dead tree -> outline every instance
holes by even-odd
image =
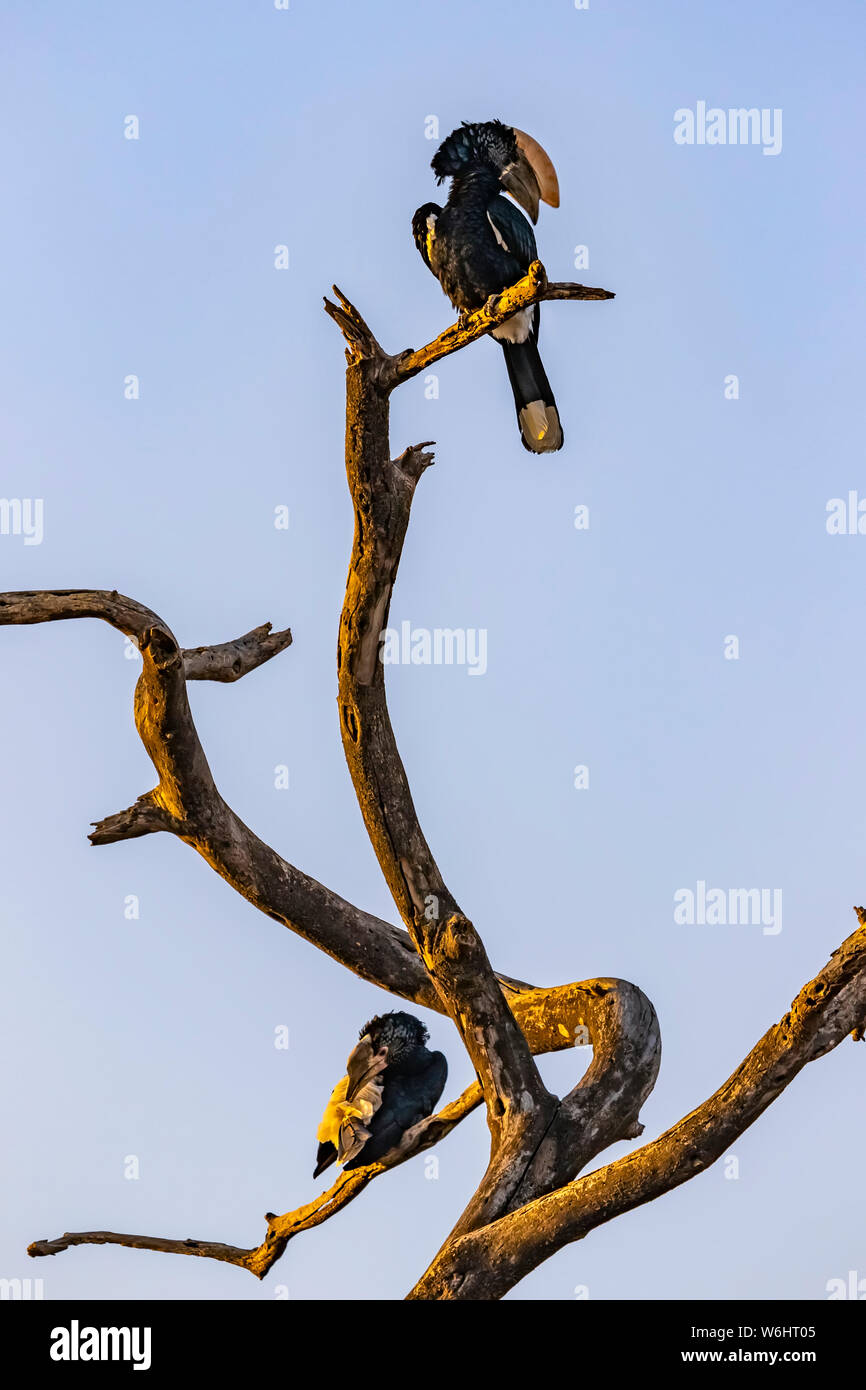
[[[292,633],[263,626],[225,645],[184,650],[160,616],[116,592],[71,590],[0,594],[0,624],[30,624],[80,617],[101,618],[137,642],[143,663],[134,698],[135,725],[158,774],[158,785],[133,804],[95,824],[89,840],[98,846],[163,830],[188,843],[249,902],[369,982],[453,1020],[476,1071],[477,1083],[413,1130],[383,1160],[341,1175],[329,1190],[296,1211],[267,1215],[263,1242],[248,1249],[208,1241],[90,1231],[32,1243],[31,1256],[54,1255],[76,1244],[111,1244],[224,1260],[263,1278],[294,1236],[333,1217],[373,1180],[442,1139],[477,1105],[485,1104],[490,1135],[489,1164],[471,1201],[408,1298],[496,1300],[556,1251],[619,1215],[656,1198],[706,1169],[753,1123],[805,1065],[866,1028],[866,909],[856,908],[859,925],[717,1091],[660,1137],[581,1177],[581,1171],[613,1143],[641,1135],[639,1113],[660,1069],[660,1034],[653,1006],[640,989],[624,981],[605,978],[543,989],[494,973],[477,931],[449,890],[421,829],[390,721],[380,647],[416,487],[433,456],[420,444],[390,458],[388,401],[394,389],[439,359],[472,344],[519,309],[545,299],[603,300],[614,296],[578,285],[548,283],[542,266],[534,262],[525,278],[422,348],[389,356],[342,293],[324,305],[348,344],[346,462],[356,531],[338,637],[339,719],[346,758],[366,828],[406,930],[399,929],[352,905],[281,858],[242,823],[218,792],[191,716],[186,689],[189,680],[234,681],[287,648]],[[572,1047],[577,1039],[592,1042],[592,1064],[570,1092],[561,1099],[546,1090],[533,1055]]]

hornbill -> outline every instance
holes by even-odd
[[[429,202],[417,210],[412,221],[413,236],[422,257],[457,310],[465,312],[481,308],[487,299],[521,279],[537,255],[534,230],[516,207],[500,194],[503,190],[513,196],[536,223],[540,199],[556,208],[559,204],[558,181],[552,162],[538,143],[524,133],[497,120],[481,123],[464,123],[443,141],[430,164],[440,184],[448,177],[452,183],[445,208]],[[537,347],[540,311],[537,305],[520,311],[492,333],[502,344],[524,447],[537,454],[562,448],[563,434],[555,401]]]
[[[447,1061],[442,1053],[429,1051],[425,1045],[429,1035],[425,1026],[414,1015],[397,1011],[372,1018],[361,1031],[360,1040],[347,1060],[347,1073],[334,1088],[317,1131],[318,1149],[314,1178],[335,1162],[349,1170],[375,1161],[399,1143],[404,1133],[432,1113],[444,1089],[447,1076]]]

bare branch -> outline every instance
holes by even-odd
[[[455,1100],[405,1134],[400,1145],[375,1164],[342,1173],[335,1183],[311,1202],[279,1216],[267,1212],[268,1232],[261,1245],[245,1248],[204,1240],[163,1238],[101,1231],[65,1234],[54,1240],[37,1240],[27,1248],[31,1257],[54,1255],[78,1244],[110,1244],[209,1258],[238,1265],[262,1278],[283,1254],[290,1239],[330,1218],[359,1196],[375,1178],[439,1143],[482,1102],[481,1086],[475,1082]],[[536,1051],[564,1050],[593,1038],[594,1059],[585,1079],[590,1082],[594,1066],[611,1066],[621,1033],[613,1017],[630,1018],[639,996],[651,1014],[651,1006],[635,987],[619,980],[600,980],[548,989],[531,989],[514,999],[515,1011]],[[629,1103],[623,1122],[609,1120],[607,1134],[599,1124],[593,1131],[597,1152],[618,1138],[630,1138],[628,1115],[636,1102]],[[650,1074],[635,1082],[635,1092],[648,1093],[658,1067],[657,1055]],[[658,1037],[654,1017],[648,1035]],[[587,1136],[587,1151],[593,1145]]]
[[[287,648],[292,643],[292,634],[290,629],[273,633],[271,623],[266,623],[233,641],[213,646],[206,646],[183,650],[184,673],[187,680],[210,680],[224,682],[234,682]]]
[[[836,950],[820,973],[801,990],[780,1022],[769,1029],[727,1081],[703,1104],[653,1142],[580,1179],[527,1204],[481,1230],[472,1231],[446,1247],[412,1291],[410,1299],[497,1299],[556,1251],[625,1212],[657,1198],[708,1168],[763,1112],[809,1062],[823,1056],[866,1022],[866,910],[857,908],[860,927]]]
[[[146,793],[134,805],[97,823],[90,842],[100,845],[166,829],[196,849],[224,879],[257,908],[329,954],[359,976],[409,1001],[444,1013],[444,1007],[430,981],[408,933],[352,905],[287,862],[255,836],[222,800],[209,775],[201,779],[203,752],[187,761],[177,753],[181,745],[195,750],[198,740],[190,709],[177,699],[178,670],[170,664],[147,670],[148,688],[136,697],[137,716],[149,723],[147,740],[175,746],[170,770],[181,816],[175,818],[158,803],[156,790]],[[512,1003],[533,1053],[574,1047],[576,1029],[586,1027],[595,1044],[592,1004],[594,990],[630,991],[635,987],[619,981],[592,982],[542,989],[500,974],[499,985]],[[153,628],[170,631],[151,609],[114,591],[67,590],[0,594],[0,625],[29,624],[80,617],[99,618],[137,639]],[[408,473],[423,471],[430,457],[421,445],[419,457],[408,449],[397,464]],[[188,808],[203,801],[208,815],[200,828]],[[161,724],[149,710],[163,710]],[[175,723],[165,716],[172,709]]]
[[[0,625],[40,624],[44,622],[78,618],[99,618],[138,641],[149,627],[160,622],[156,614],[139,602],[129,599],[115,591],[73,589],[69,590],[22,591],[0,594]]]
[[[510,1211],[571,1181],[591,1160],[617,1140],[638,1138],[644,1129],[638,1118],[643,1105],[655,1085],[661,1061],[661,1038],[655,1010],[646,995],[636,987],[622,980],[598,980],[552,992],[537,1005],[550,1027],[561,1028],[567,996],[580,1011],[580,1021],[575,1027],[575,1035],[592,1039],[592,1064],[563,1102],[508,1206]],[[516,1011],[522,1027],[531,1035],[533,1030],[532,1005]]]
[[[43,1239],[32,1242],[28,1247],[27,1254],[34,1258],[54,1256],[72,1247],[82,1245],[115,1245],[161,1252],[205,1257],[249,1268],[254,1250],[213,1242],[200,1241],[193,1239],[176,1239],[103,1231],[68,1233],[54,1239]]]
[[[325,298],[324,309],[340,328],[348,344],[346,356],[350,366],[364,360],[376,364],[376,378],[380,387],[387,392],[416,375],[440,359],[465,347],[499,327],[519,310],[547,300],[602,301],[616,298],[612,291],[569,282],[549,282],[542,262],[534,261],[525,276],[500,294],[491,297],[482,308],[462,316],[422,349],[408,349],[392,356],[385,352],[356,308],[334,287],[340,306]]]
[[[380,383],[381,360],[358,358],[347,367],[346,466],[356,523],[338,646],[340,724],[346,758],[366,828],[392,895],[445,1009],[456,1023],[484,1090],[494,1148],[499,1149],[506,1132],[531,1155],[557,1104],[544,1087],[531,1053],[496,980],[480,938],[450,892],[421,829],[389,717],[380,649],[418,477],[433,460],[421,444],[408,450],[395,462],[390,457],[387,390]]]
[[[383,385],[390,389],[411,378],[442,358],[465,347],[499,327],[519,310],[546,300],[600,301],[613,299],[615,295],[609,291],[566,282],[548,282],[543,265],[536,260],[530,267],[525,277],[499,295],[491,297],[481,309],[462,317],[430,343],[418,350],[409,350],[389,359],[382,373]]]
[[[173,832],[176,828],[174,818],[154,801],[155,792],[149,792],[137,800],[132,806],[109,816],[98,822],[93,822],[94,829],[88,837],[92,845],[101,846],[162,831]]]
[[[399,1146],[371,1165],[341,1173],[331,1188],[317,1196],[313,1201],[280,1216],[267,1212],[268,1229],[265,1239],[258,1246],[247,1248],[191,1238],[177,1239],[101,1231],[66,1233],[60,1238],[35,1240],[27,1249],[32,1258],[54,1256],[73,1246],[92,1244],[109,1244],[173,1254],[192,1255],[229,1263],[247,1269],[261,1280],[283,1254],[290,1240],[303,1231],[314,1228],[335,1215],[358,1196],[374,1178],[401,1164],[437,1143],[481,1103],[481,1087],[474,1083],[456,1100],[406,1133]]]
[[[424,349],[387,358],[356,309],[341,296],[342,309],[325,304],[348,340],[346,465],[356,522],[338,649],[341,728],[345,753],[367,831],[399,910],[440,997],[459,1030],[484,1091],[492,1142],[491,1157],[484,1179],[456,1229],[460,1231],[486,1223],[508,1209],[529,1165],[538,1160],[532,1190],[545,1190],[564,1163],[573,1177],[575,1155],[585,1151],[573,1142],[578,1122],[545,1088],[529,1046],[503,996],[479,936],[450,893],[421,829],[388,714],[380,649],[418,477],[432,459],[419,444],[391,462],[388,421],[388,395],[393,388],[439,358],[461,348],[547,295],[549,288],[543,265],[535,261],[524,279],[451,328]],[[556,285],[551,298],[605,298],[611,295],[578,286]],[[612,1091],[610,1113],[617,1116],[625,1107]],[[636,1125],[636,1114],[621,1121],[620,1134]],[[657,1038],[650,1057],[657,1068]]]
[[[441,1007],[407,933],[352,905],[283,859],[253,833],[225,803],[217,790],[198,736],[187,699],[184,664],[178,644],[167,625],[149,608],[114,591],[70,590],[0,594],[0,625],[36,623],[82,617],[99,618],[137,640],[144,661],[135,694],[135,719],[140,736],[160,776],[159,786],[127,809],[98,822],[90,840],[96,846],[160,830],[171,831],[197,850],[225,880],[257,908],[342,962],[361,977],[430,1008]]]
[[[339,307],[325,297],[324,302],[325,311],[339,327],[347,343],[346,358],[350,364],[363,358],[387,359],[387,355],[358,311],[334,284],[333,291],[340,302]]]

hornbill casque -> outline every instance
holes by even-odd
[[[448,1066],[444,1054],[427,1049],[428,1031],[418,1018],[405,1012],[391,1012],[371,1019],[361,1031],[360,1039],[347,1060],[347,1073],[333,1090],[317,1132],[318,1148],[314,1178],[336,1162],[347,1170],[372,1163],[399,1144],[404,1133],[433,1112],[445,1086]]]
[[[559,204],[558,180],[553,164],[541,146],[523,132],[497,120],[481,123],[464,123],[443,141],[430,164],[439,182],[452,179],[445,208],[430,202],[417,209],[412,224],[414,239],[420,253],[454,306],[462,312],[470,312],[523,277],[537,253],[533,228],[514,204],[501,195],[504,190],[520,203],[535,224],[540,200],[556,208]],[[555,400],[537,348],[540,310],[537,305],[520,311],[492,333],[502,344],[524,447],[537,454],[561,449],[563,434]]]

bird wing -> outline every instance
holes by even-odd
[[[333,1090],[318,1128],[317,1136],[320,1146],[332,1145],[335,1150],[338,1162],[342,1163],[358,1154],[371,1134],[367,1125],[382,1104],[383,1073],[387,1064],[387,1052],[385,1048],[376,1053],[369,1038],[366,1034],[356,1046],[347,1061],[347,1072]]]
[[[537,247],[533,228],[517,207],[505,197],[497,196],[488,207],[487,214],[498,242],[510,253],[525,271],[537,257]]]
[[[317,1131],[317,1139],[321,1145],[330,1142],[336,1145],[336,1137],[339,1131],[341,1107],[345,1101],[348,1082],[348,1077],[344,1076],[337,1084],[332,1092]]]
[[[515,205],[505,197],[497,196],[488,208],[488,218],[499,243],[511,254],[524,271],[537,259],[537,244],[532,226]],[[531,310],[531,338],[537,343],[540,323],[540,307],[537,303]]]
[[[343,1164],[360,1153],[370,1136],[369,1122],[381,1106],[383,1094],[383,1073],[387,1065],[387,1048],[374,1051],[369,1035],[364,1035],[348,1058],[345,1092],[338,1104],[339,1125],[335,1141],[338,1163]]]
[[[337,1148],[337,1162],[344,1166],[350,1160],[358,1155],[366,1144],[370,1137],[370,1132],[357,1116],[351,1115],[346,1117],[340,1127]]]
[[[432,239],[435,234],[435,221],[442,211],[440,206],[432,202],[423,205],[413,214],[412,225],[413,238],[420,254],[428,267],[432,270],[431,259],[431,251]]]
[[[390,1078],[387,1082],[384,1101],[371,1126],[371,1136],[363,1143],[363,1154],[346,1160],[344,1166],[350,1168],[373,1162],[398,1145],[406,1132],[432,1113],[443,1091],[447,1077],[447,1061],[442,1053],[436,1052],[431,1055],[428,1066],[422,1072]]]
[[[422,1078],[422,1086],[416,1094],[423,1113],[413,1123],[433,1113],[444,1089],[447,1080],[448,1070],[447,1060],[441,1052],[436,1051],[431,1054],[430,1063]]]

